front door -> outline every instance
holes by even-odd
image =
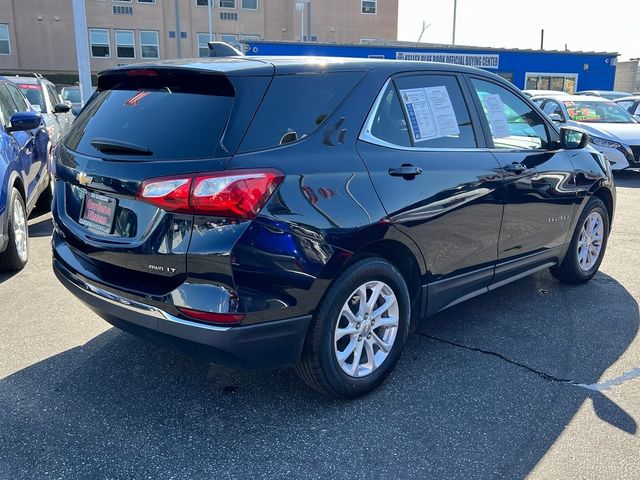
[[[493,277],[504,198],[503,181],[499,163],[486,147],[475,111],[464,101],[466,88],[456,75],[434,73],[399,76],[389,81],[381,93],[358,143],[358,149],[369,171],[375,188],[392,222],[420,246],[429,268],[429,277],[422,281],[428,285],[428,312],[433,313],[463,298],[485,291]]]
[[[493,146],[492,152],[503,170],[506,190],[506,202],[498,248],[498,262],[494,284],[499,285],[516,275],[554,264],[558,259],[563,246],[568,240],[568,234],[576,198],[574,170],[568,153],[560,148],[558,135],[549,122],[521,96],[504,86],[485,79],[472,77],[469,83],[477,95],[476,100],[484,113],[483,121]]]

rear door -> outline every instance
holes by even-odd
[[[429,312],[433,313],[464,297],[485,291],[493,277],[504,197],[502,173],[497,160],[486,147],[475,110],[470,108],[465,96],[466,88],[458,76],[444,73],[402,75],[391,79],[380,94],[359,141],[358,149],[369,171],[375,188],[392,222],[419,245],[429,266]]]
[[[558,135],[550,123],[515,90],[486,78],[470,77],[470,84],[476,99],[494,156],[503,170],[506,190],[506,201],[498,249],[498,262],[494,283],[498,285],[514,276],[534,269],[552,265],[556,262],[566,241],[576,199],[575,175],[569,154],[560,148]]]

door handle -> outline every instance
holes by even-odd
[[[415,178],[415,176],[420,175],[423,171],[421,168],[409,165],[403,165],[400,167],[394,168],[390,168],[388,171],[389,175],[397,177],[402,177],[409,180]]]
[[[511,173],[520,174],[527,170],[527,168],[524,164],[514,162],[514,163],[504,166],[503,169],[504,170]]]

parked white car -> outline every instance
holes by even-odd
[[[522,90],[523,93],[530,97],[534,97],[550,95],[570,95],[567,93],[562,91],[548,90],[536,90],[530,89],[528,90]]]
[[[562,125],[578,127],[590,134],[592,145],[609,159],[613,170],[621,170],[629,168],[640,168],[640,122],[633,117],[628,111],[606,98],[580,95],[551,95],[537,97],[532,100],[555,122]]]

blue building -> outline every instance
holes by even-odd
[[[431,61],[475,66],[491,71],[507,79],[522,89],[562,90],[571,93],[583,90],[613,90],[618,53],[602,52],[582,52],[509,49],[451,46],[395,42],[391,44],[366,44],[362,45],[289,42],[249,41],[245,44],[246,55],[302,55],[375,58],[406,60]]]

